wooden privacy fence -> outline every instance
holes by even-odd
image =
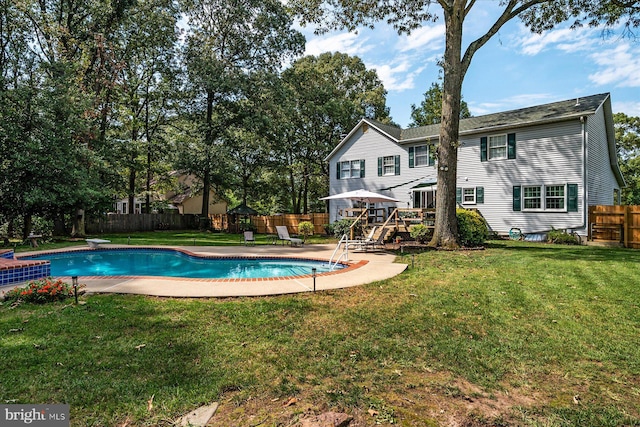
[[[144,231],[165,230],[198,229],[199,225],[199,216],[191,214],[109,214],[104,216],[87,218],[85,225],[87,234],[116,233]]]
[[[85,225],[87,234],[120,233],[143,231],[166,230],[182,230],[206,228],[206,219],[198,215],[186,214],[109,214],[104,216],[88,218]],[[314,234],[326,235],[325,226],[329,221],[329,213],[313,213],[311,214],[285,214],[266,216],[249,216],[249,221],[255,231],[261,234],[277,234],[275,226],[285,225],[291,234],[297,234],[299,222],[308,221],[314,225]],[[224,214],[210,214],[209,219],[209,226],[215,230],[236,233],[242,231],[243,227],[242,216],[236,216]],[[201,219],[205,221],[201,224]]]
[[[298,226],[300,222],[305,221],[311,222],[314,226],[314,234],[326,234],[325,227],[329,222],[329,213],[312,213],[310,214],[284,214],[265,216],[248,216],[250,223],[257,233],[262,234],[277,234],[275,226],[287,226],[289,234],[298,234]],[[210,215],[211,225],[213,229],[232,232],[237,232],[241,231],[242,225],[242,215],[235,217],[236,223],[232,215],[222,214]]]
[[[598,206],[589,206],[588,235],[588,240],[598,242],[617,242],[622,243],[625,247],[630,248],[640,249],[640,206]]]

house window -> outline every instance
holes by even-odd
[[[428,166],[432,166],[435,164],[435,160],[431,153],[428,145],[423,145],[421,146],[409,147],[408,151],[409,157],[409,168]]]
[[[385,176],[400,175],[400,158],[399,154],[394,156],[378,157],[378,176]]]
[[[413,208],[435,208],[436,194],[436,190],[427,190],[425,191],[415,191],[413,194]]]
[[[524,210],[565,210],[566,202],[565,200],[566,196],[565,185],[552,185],[548,186],[523,186],[523,204]]]
[[[383,157],[383,175],[395,175],[395,161],[394,156],[387,156]]]
[[[425,144],[424,146],[418,146],[414,148],[414,165],[417,166],[427,166],[429,162],[429,157],[428,148]]]
[[[512,159],[516,159],[516,134],[514,133],[503,135],[495,135],[487,137],[480,137],[480,160],[483,162],[490,160]]]
[[[541,196],[542,194],[540,186],[525,186],[523,190],[523,194],[524,208],[525,210],[534,209],[540,209],[542,205]]]
[[[498,135],[496,136],[491,136],[488,138],[489,148],[489,159],[503,159],[507,158],[507,135]]]
[[[350,161],[338,162],[338,174],[337,178],[339,179],[360,178],[364,177],[364,160],[354,160]]]
[[[476,196],[475,187],[471,188],[463,188],[463,201],[462,199],[463,204],[475,204],[476,200]]]
[[[484,204],[484,187],[472,187],[464,188],[456,187],[456,203],[464,205],[465,204]]]
[[[565,206],[565,185],[555,185],[553,186],[547,186],[545,189],[545,209],[556,210],[564,210]]]

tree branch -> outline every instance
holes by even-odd
[[[476,51],[486,44],[502,27],[506,23],[528,9],[538,4],[544,3],[550,0],[531,0],[524,3],[517,7],[518,1],[516,0],[509,0],[509,1],[502,14],[485,34],[471,43],[467,48],[462,59],[462,73],[465,74],[471,63],[472,58]],[[472,0],[471,6],[475,0]],[[469,11],[468,9],[465,13]]]

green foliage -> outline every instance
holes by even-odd
[[[478,211],[457,208],[456,213],[458,224],[458,234],[461,245],[465,247],[475,247],[482,246],[488,238],[489,233],[487,223]]]
[[[298,233],[304,236],[304,241],[306,244],[306,240],[308,236],[313,235],[314,231],[314,224],[308,221],[301,221],[298,225]]]
[[[353,225],[355,221],[348,219],[343,219],[334,222],[327,227],[329,231],[333,233],[334,237],[340,238],[344,235],[350,236],[352,223]],[[357,224],[353,226],[355,236],[359,236],[362,235],[361,225],[359,219]]]
[[[279,107],[278,125],[282,136],[274,146],[277,162],[274,166],[281,171],[281,191],[294,212],[306,212],[310,204],[319,210],[325,206],[317,200],[328,193],[328,165],[324,160],[340,141],[342,135],[347,134],[363,117],[375,119],[386,123],[390,123],[389,110],[386,104],[386,91],[376,71],[367,68],[361,58],[341,53],[324,53],[318,56],[306,56],[294,62],[282,75],[283,89],[288,95]]]
[[[565,230],[558,230],[552,227],[552,230],[547,233],[547,241],[551,243],[562,244],[577,245],[581,243],[576,235],[567,233]]]
[[[442,103],[443,85],[440,78],[439,80],[441,81],[432,83],[431,87],[424,93],[424,99],[418,108],[413,103],[411,106],[411,118],[412,120],[409,125],[410,127],[431,125],[440,123],[442,114]],[[460,119],[472,117],[466,102],[462,99],[460,107]]]
[[[430,238],[432,234],[432,228],[428,228],[423,224],[417,224],[412,226],[410,230],[410,236],[416,240],[420,242],[424,242]]]
[[[72,286],[64,282],[60,279],[54,280],[51,278],[47,278],[33,281],[23,287],[15,287],[4,294],[4,301],[9,302],[15,302],[20,301],[28,303],[41,304],[50,302],[61,301],[74,296],[74,290]]]
[[[615,135],[618,149],[618,160],[620,168],[626,183],[626,186],[622,188],[622,194],[621,196],[622,204],[629,205],[640,205],[640,117],[634,117],[628,116],[622,113],[616,113],[614,116]]]

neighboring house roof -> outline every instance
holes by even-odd
[[[594,114],[604,103],[607,135],[612,168],[619,182],[624,186],[624,180],[618,167],[610,96],[608,92],[594,95],[519,109],[479,116],[460,120],[459,132],[461,136],[478,133],[491,132],[526,126],[565,121]],[[401,145],[439,138],[440,124],[403,129],[399,127],[385,124],[369,118],[363,118],[354,128],[334,149],[324,160],[328,161],[339,150],[364,123],[376,129],[396,143]]]

